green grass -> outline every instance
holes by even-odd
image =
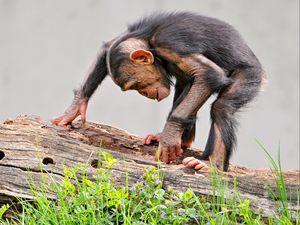
[[[101,224],[130,224],[134,225],[149,224],[203,224],[207,225],[234,224],[264,224],[262,218],[251,210],[249,200],[241,198],[237,190],[235,181],[233,190],[230,190],[233,194],[232,198],[224,198],[229,190],[228,184],[222,180],[222,175],[215,170],[211,170],[211,180],[213,196],[209,198],[198,197],[190,189],[183,192],[177,192],[171,189],[166,190],[162,188],[163,175],[161,170],[152,167],[145,171],[143,177],[130,188],[128,184],[128,173],[125,178],[127,185],[119,186],[112,182],[110,171],[116,161],[112,156],[103,152],[102,156],[106,162],[106,170],[102,170],[99,164],[95,181],[88,178],[86,170],[83,166],[77,166],[71,169],[64,168],[64,179],[60,182],[54,180],[49,184],[45,181],[41,187],[37,188],[30,181],[32,194],[35,198],[34,201],[18,199],[22,209],[20,213],[15,213],[12,219],[4,219],[3,215],[8,208],[13,208],[15,205],[5,205],[0,208],[0,224],[7,225],[12,224],[37,225],[69,225],[78,224],[82,225]],[[277,164],[266,151],[267,156],[272,164],[274,171],[274,175],[279,193],[271,192],[274,197],[274,201],[280,199],[276,218],[269,218],[268,224],[292,224],[291,214],[287,206],[288,201],[286,188],[282,176],[280,160]],[[47,199],[46,190],[51,190],[55,195],[55,200]],[[296,223],[299,224],[299,216]]]

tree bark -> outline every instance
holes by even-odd
[[[71,129],[62,128],[46,123],[35,117],[20,116],[14,120],[8,120],[0,124],[0,205],[13,201],[17,198],[33,199],[29,185],[31,181],[38,184],[42,181],[41,168],[54,178],[59,180],[63,178],[63,166],[71,167],[77,164],[86,164],[89,168],[88,172],[92,175],[96,174],[96,166],[100,147],[111,154],[118,160],[111,171],[112,178],[119,184],[126,184],[125,176],[128,171],[129,185],[133,184],[140,179],[145,169],[151,166],[157,166],[154,157],[158,145],[146,146],[142,144],[142,138],[128,133],[123,130],[106,125],[88,122],[83,129],[80,122],[76,121]],[[274,179],[274,172],[269,169],[252,169],[240,166],[230,165],[229,171],[223,174],[223,179],[228,181],[229,190],[226,194],[227,198],[233,195],[234,180],[236,180],[236,186],[242,198],[250,199],[252,209],[261,213],[264,218],[275,216],[276,205],[270,193],[269,188],[276,192],[277,188]],[[194,170],[183,167],[180,163],[185,156],[198,156],[202,153],[199,149],[191,148],[185,150],[182,157],[170,165],[161,165],[164,175],[164,188],[171,187],[178,191],[184,191],[190,188],[197,194],[203,196],[211,196],[213,192],[209,174],[197,174]],[[283,172],[288,193],[289,205],[295,219],[298,212],[297,199],[300,181],[300,170],[287,170]]]

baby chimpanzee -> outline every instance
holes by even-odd
[[[217,93],[217,97],[211,108],[211,126],[207,143],[201,160],[210,160],[220,168],[226,171],[229,165],[229,159],[236,142],[236,136],[235,132],[237,123],[235,117],[236,112],[254,98],[260,90],[263,74],[261,64],[240,35],[232,26],[220,20],[187,12],[178,12],[174,13],[158,13],[145,18],[129,26],[126,32],[104,45],[82,86],[77,90],[72,104],[62,116],[53,118],[52,122],[60,126],[68,126],[77,116],[81,115],[82,123],[86,122],[86,112],[89,99],[108,73],[115,83],[124,91],[135,90],[145,97],[160,101],[170,94],[171,79],[175,77],[175,94],[172,108],[162,132],[157,135],[148,135],[144,140],[144,144],[149,144],[154,141],[159,141],[161,148],[159,157],[161,161],[168,163],[181,154],[181,149],[191,146],[195,136],[195,129],[196,115],[199,109],[213,93]],[[197,170],[204,170],[208,167],[198,159],[189,156],[182,162],[187,166],[193,167]]]

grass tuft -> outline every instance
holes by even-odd
[[[96,177],[92,180],[88,177],[87,168],[79,165],[72,168],[63,167],[64,177],[62,181],[55,181],[50,174],[51,182],[43,180],[43,184],[38,188],[30,181],[31,192],[35,200],[18,199],[22,209],[20,213],[15,213],[12,219],[4,219],[3,214],[14,205],[5,205],[0,208],[0,224],[7,225],[25,224],[30,225],[71,225],[80,224],[84,225],[103,224],[107,225],[118,224],[134,225],[151,224],[203,224],[207,225],[232,224],[244,224],[259,225],[264,223],[260,215],[255,214],[250,208],[250,200],[241,198],[237,188],[237,183],[235,179],[232,187],[228,187],[228,183],[222,178],[223,174],[219,172],[213,166],[210,174],[212,189],[211,197],[199,197],[191,190],[180,192],[175,191],[171,188],[163,189],[163,172],[158,168],[151,167],[144,171],[143,176],[133,186],[129,186],[127,173],[125,179],[126,185],[122,186],[115,184],[111,176],[111,170],[117,161],[109,154],[100,150]],[[291,214],[288,208],[288,201],[279,158],[277,164],[261,145],[272,165],[279,194],[272,193],[276,200],[280,199],[280,209],[277,217],[268,221],[269,224],[293,224]],[[49,191],[54,194],[54,199],[49,199]],[[102,158],[105,162],[105,169],[101,168]],[[299,217],[296,222],[298,225]]]

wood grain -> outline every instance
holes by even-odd
[[[158,164],[153,160],[158,145],[146,146],[142,144],[142,138],[117,128],[102,124],[88,122],[83,129],[80,122],[75,122],[71,129],[61,128],[47,123],[36,117],[26,116],[20,116],[13,120],[8,120],[0,124],[0,205],[11,201],[18,197],[33,199],[29,186],[29,180],[39,185],[42,181],[41,166],[47,175],[59,180],[63,178],[63,166],[71,167],[78,164],[86,164],[91,177],[96,174],[95,163],[98,158],[98,152],[100,147],[111,154],[118,160],[111,171],[113,180],[120,184],[125,184],[125,173],[129,173],[129,185],[133,184],[140,179],[145,169]],[[231,165],[228,172],[223,174],[223,179],[228,181],[229,189],[225,196],[233,196],[233,183],[236,178],[237,187],[242,198],[248,198],[251,202],[251,206],[255,211],[259,211],[266,218],[275,215],[276,206],[268,188],[276,190],[273,171],[269,169],[254,169]],[[178,191],[184,191],[189,188],[199,195],[206,196],[212,196],[211,180],[208,174],[197,174],[191,169],[183,167],[180,163],[184,156],[198,156],[202,153],[198,148],[185,149],[183,156],[171,165],[161,165],[165,174],[164,183],[165,188],[171,187]],[[295,219],[297,212],[297,193],[300,183],[300,170],[285,170],[284,175],[290,201],[289,206]],[[49,197],[53,196],[49,192]]]

